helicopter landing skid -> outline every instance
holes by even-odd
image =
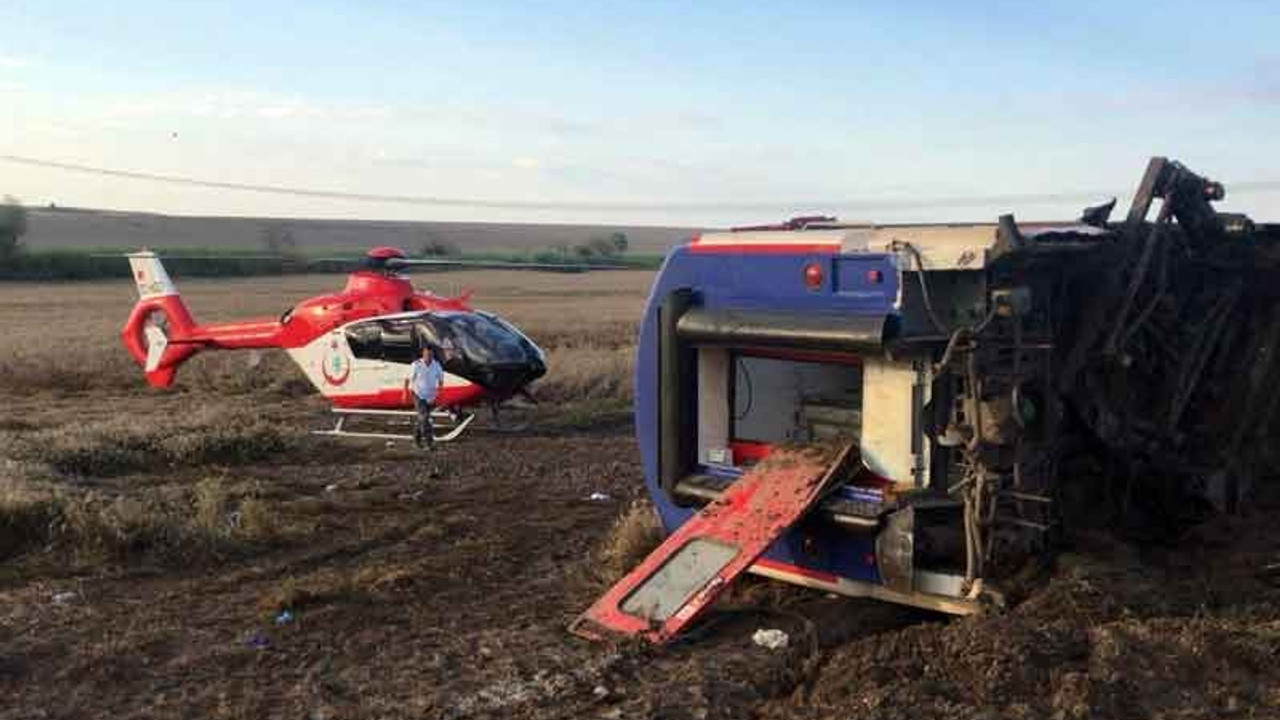
[[[367,410],[334,408],[335,421],[332,429],[310,431],[315,435],[321,435],[350,438],[397,440],[411,441],[415,439],[412,433],[384,433],[349,430],[345,427],[348,420],[353,418],[374,417],[387,419],[400,424],[411,424],[416,421],[416,413],[412,411],[390,410]],[[461,414],[444,410],[437,410],[432,413],[433,421],[444,423],[448,429],[442,434],[438,433],[434,435],[434,442],[447,442],[458,438],[475,418],[474,413]]]

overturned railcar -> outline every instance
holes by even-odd
[[[1174,162],[1153,158],[1126,218],[1111,221],[1111,204],[1089,209],[1078,223],[1020,223],[1010,215],[988,225],[845,225],[826,218],[801,219],[782,226],[704,234],[670,253],[653,286],[640,331],[635,380],[636,424],[647,489],[670,533],[776,449],[843,438],[852,440],[859,457],[751,567],[754,573],[848,595],[867,596],[958,614],[973,612],[1008,578],[1051,550],[1081,498],[1120,497],[1178,522],[1239,503],[1252,479],[1277,464],[1259,438],[1273,423],[1280,379],[1280,294],[1277,228],[1213,210],[1224,189]],[[1096,473],[1062,473],[1084,453]],[[687,580],[679,592],[699,591]]]

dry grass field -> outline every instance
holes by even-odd
[[[25,242],[38,249],[163,247],[262,251],[262,234],[267,227],[287,227],[301,251],[311,254],[322,252],[361,254],[371,246],[392,245],[415,251],[426,241],[450,242],[466,253],[532,252],[562,244],[571,246],[583,243],[594,234],[626,232],[632,254],[661,255],[673,246],[688,239],[695,229],[678,227],[456,222],[428,222],[175,216],[133,212],[31,208],[31,231]]]
[[[416,275],[417,287],[449,295],[473,290],[477,306],[506,316],[548,351],[551,370],[538,392],[554,400],[627,397],[635,327],[652,274],[644,271],[576,274],[537,274],[513,271],[471,271]],[[59,284],[0,283],[0,327],[7,329],[0,341],[0,391],[17,396],[53,391],[114,391],[135,394],[141,391],[139,371],[119,345],[119,329],[137,297],[129,282],[112,281]],[[197,321],[207,322],[259,317],[276,317],[299,300],[341,289],[342,276],[316,275],[219,280],[178,278],[179,289]],[[303,379],[281,353],[253,356],[246,354],[200,354],[179,372],[179,391],[238,391]],[[250,362],[266,362],[269,372],[246,372]]]
[[[1164,546],[1132,546],[1104,533],[1076,536],[1041,590],[1006,613],[952,621],[886,604],[837,598],[763,581],[743,582],[688,639],[667,648],[592,645],[568,636],[566,623],[657,540],[626,410],[634,331],[650,273],[565,275],[477,272],[417,276],[416,284],[445,293],[474,288],[476,305],[508,316],[548,350],[550,371],[534,391],[545,401],[525,433],[474,432],[430,455],[401,444],[320,439],[304,432],[325,422],[327,408],[281,355],[206,354],[185,365],[174,390],[150,391],[118,343],[117,332],[134,298],[128,283],[0,284],[0,578],[0,718],[813,718],[1169,718],[1276,717],[1280,710],[1279,534],[1271,526],[1280,498],[1264,497],[1250,515],[1216,521]],[[296,300],[333,289],[340,276],[177,281],[199,321],[278,314]],[[781,628],[792,637],[787,649],[766,651],[749,639],[758,628]]]

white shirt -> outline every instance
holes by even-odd
[[[410,385],[416,397],[427,402],[433,402],[435,398],[443,377],[444,372],[440,363],[433,358],[429,365],[420,358],[412,363],[409,377]]]

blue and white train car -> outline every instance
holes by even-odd
[[[635,375],[636,425],[647,487],[666,530],[671,532],[775,447],[840,437],[854,439],[862,461],[802,520],[777,541],[751,569],[758,574],[851,596],[867,596],[958,614],[973,612],[984,592],[984,573],[998,554],[1030,550],[1052,532],[1051,469],[1035,466],[1034,445],[1052,431],[1047,277],[1015,261],[1036,235],[1089,241],[1091,227],[1013,228],[994,225],[882,226],[842,225],[823,220],[702,235],[670,253],[654,283],[641,326]],[[1009,538],[998,529],[1007,524],[1018,531]]]

